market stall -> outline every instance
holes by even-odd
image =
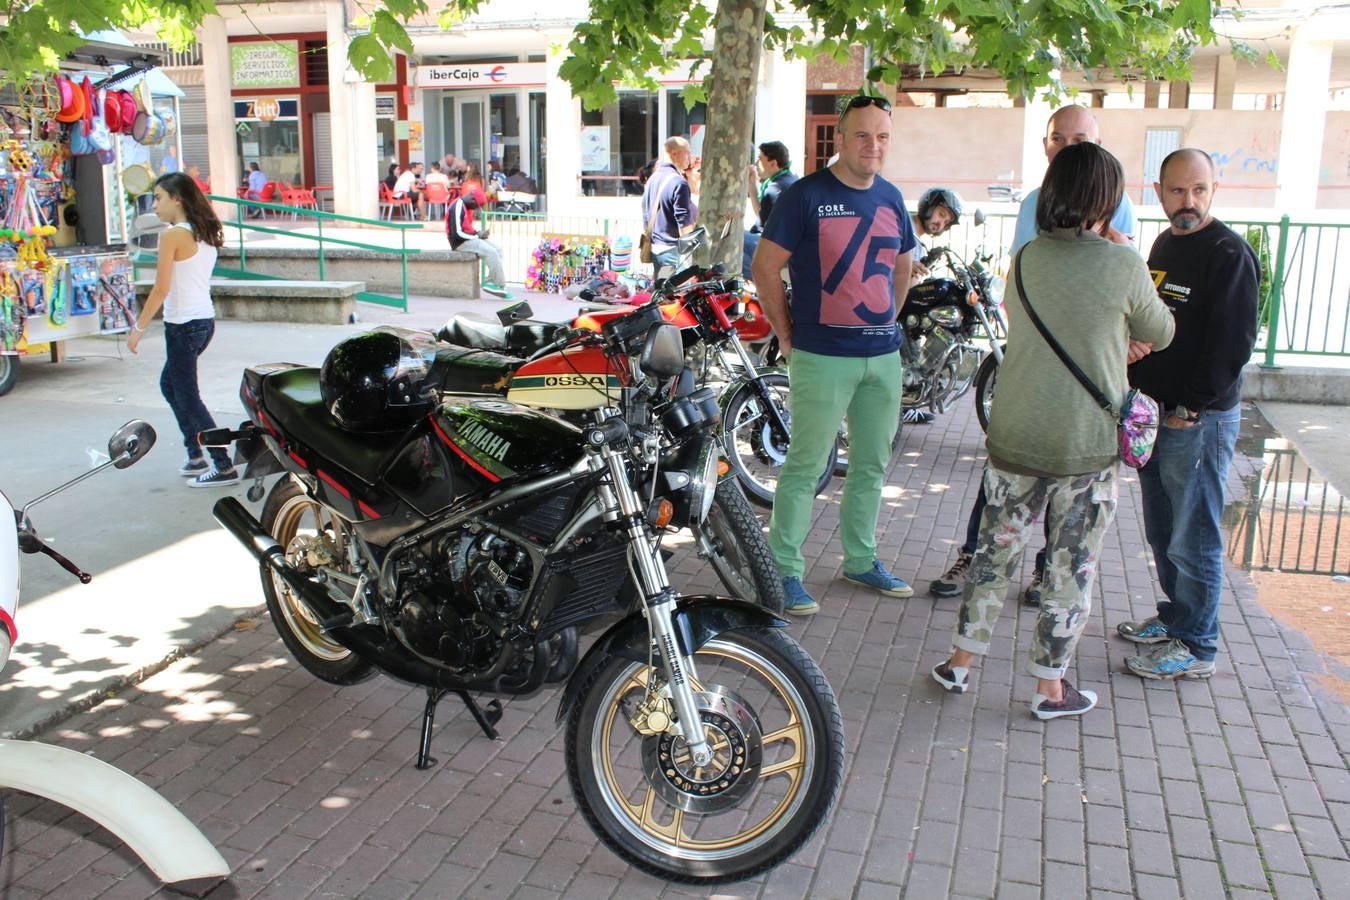
[[[14,387],[21,357],[48,354],[53,362],[60,361],[66,339],[126,332],[137,318],[137,300],[126,240],[127,194],[150,189],[149,166],[123,169],[121,144],[124,136],[146,146],[173,140],[172,120],[157,109],[142,74],[155,66],[158,55],[140,48],[92,41],[63,63],[61,73],[0,92],[0,396]],[[121,87],[136,82],[132,91]]]

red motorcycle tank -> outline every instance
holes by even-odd
[[[554,417],[508,401],[466,397],[451,397],[441,404],[432,415],[433,430],[437,437],[469,470],[488,483],[495,483],[521,476],[538,475],[571,465],[580,454],[581,434],[579,429]]]
[[[613,364],[601,346],[577,346],[565,349],[526,363],[516,370],[509,384],[506,397],[509,402],[544,409],[578,410],[597,409],[616,405],[620,399],[620,391],[626,378],[624,371]]]

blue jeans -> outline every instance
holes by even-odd
[[[1197,660],[1212,661],[1217,653],[1218,614],[1224,574],[1224,547],[1220,521],[1224,500],[1224,488],[1240,425],[1240,407],[1228,410],[1205,412],[1197,425],[1189,428],[1160,427],[1153,457],[1140,472],[1146,537],[1152,549],[1159,578],[1166,600],[1158,604],[1158,615],[1172,637],[1185,643]]]
[[[742,278],[749,280],[753,279],[751,268],[753,258],[761,239],[762,235],[757,232],[746,231],[744,234],[743,251],[743,261]]]
[[[197,366],[198,359],[208,346],[214,334],[214,319],[199,319],[180,324],[165,323],[166,360],[160,381],[160,389],[173,412],[184,439],[184,445],[190,458],[198,458],[203,454],[196,435],[202,431],[216,426],[200,395]],[[212,447],[210,453],[216,468],[227,471],[233,467],[224,448]]]
[[[674,274],[679,263],[679,252],[678,247],[670,247],[669,249],[653,254],[653,272],[656,277],[668,277]]]
[[[984,479],[981,478],[979,490],[968,521],[966,540],[961,549],[966,555],[973,555],[977,547],[982,517],[987,504],[987,497],[985,492]],[[1049,545],[1050,537],[1050,528],[1049,515],[1042,512],[1044,541],[1042,549],[1037,552],[1034,565],[1036,570],[1044,571],[1046,552],[1045,547]]]

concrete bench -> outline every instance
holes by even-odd
[[[363,282],[351,281],[248,280],[211,279],[211,293],[217,317],[223,319],[296,323],[347,324],[357,309],[357,294],[365,290]],[[143,303],[153,284],[152,280],[137,281],[138,295]]]
[[[425,250],[407,257],[408,294],[427,296],[475,299],[479,297],[479,258],[470,252],[447,249]],[[325,249],[325,277],[340,280],[359,280],[367,285],[366,290],[395,295],[402,293],[401,254],[335,246]],[[303,247],[245,247],[248,272],[288,279],[312,279],[318,275],[318,246]],[[228,245],[220,250],[219,264],[229,268],[238,268],[239,247]]]

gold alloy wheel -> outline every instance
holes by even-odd
[[[320,537],[327,538],[339,559],[345,557],[344,533],[335,518],[318,504],[302,494],[286,500],[276,516],[272,528],[272,534],[285,550],[288,560],[294,551]],[[346,660],[351,654],[350,650],[325,636],[313,614],[283,580],[273,573],[269,573],[286,626],[311,655],[332,662]]]
[[[628,708],[646,696],[649,668],[633,662],[614,682],[599,704],[600,718],[592,732],[591,755],[603,798],[622,829],[660,853],[683,859],[713,861],[743,854],[770,840],[789,824],[805,799],[816,766],[817,752],[804,698],[781,670],[758,652],[737,642],[713,639],[694,656],[699,676],[693,684],[714,759],[704,767],[693,767],[684,740],[663,734],[642,738],[629,723]]]

